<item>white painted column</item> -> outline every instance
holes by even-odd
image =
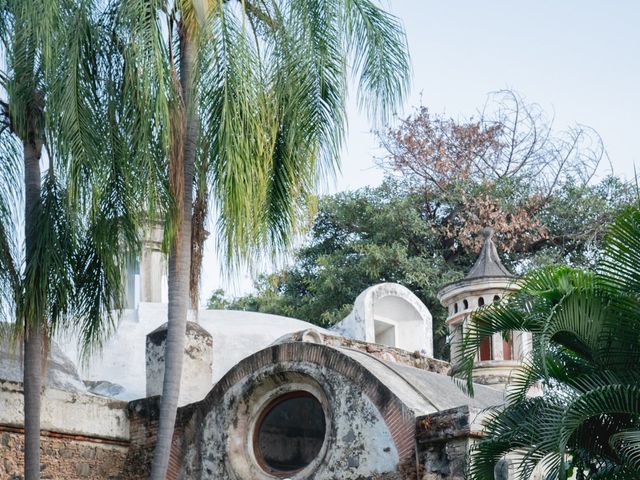
[[[494,333],[491,338],[492,346],[492,360],[504,360],[503,340],[503,336],[499,333]]]
[[[159,224],[155,224],[145,230],[140,262],[140,302],[159,303],[162,301],[162,285],[164,269],[164,255],[161,250],[163,233],[163,227]]]

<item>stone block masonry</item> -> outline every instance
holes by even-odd
[[[452,409],[421,417],[417,421],[417,443],[422,475],[421,480],[463,480],[465,467],[466,456],[475,439],[481,437],[481,430],[482,412],[466,406]]]
[[[76,435],[55,434],[51,432],[44,432],[41,438],[41,475],[43,480],[126,480],[122,474],[128,449],[128,442],[123,442],[92,439]],[[22,429],[0,427],[0,480],[22,480],[24,468],[24,437]]]
[[[42,480],[89,480],[93,479],[119,480],[128,478],[122,474],[129,448],[129,423],[125,402],[88,394],[44,388],[42,393],[41,476]],[[0,380],[0,480],[19,480],[23,478],[24,460],[23,399],[22,383]]]

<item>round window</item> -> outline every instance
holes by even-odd
[[[257,421],[254,436],[254,448],[259,464],[267,473],[280,477],[286,477],[303,469],[313,461],[320,451],[324,442],[326,426],[324,412],[321,404],[314,396],[305,391],[297,391],[288,393],[275,399],[266,406]]]

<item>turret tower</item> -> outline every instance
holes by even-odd
[[[445,286],[438,293],[438,298],[448,312],[447,324],[451,342],[451,361],[455,363],[459,350],[459,344],[468,328],[469,316],[475,309],[499,300],[505,295],[518,289],[513,276],[500,261],[496,246],[492,239],[493,230],[486,227],[483,231],[484,241],[483,246],[478,258],[469,273],[461,280]],[[496,334],[482,342],[477,356],[473,374],[475,382],[503,388],[508,384],[512,371],[520,365],[523,358],[531,349],[531,337],[529,333],[513,332],[506,342],[501,335]]]

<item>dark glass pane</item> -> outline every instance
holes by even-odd
[[[257,434],[257,439],[258,454],[264,467],[276,474],[280,472],[287,473],[298,471],[310,464],[320,451],[325,438],[325,419],[322,407],[318,400],[309,394],[301,392],[296,392],[282,397],[269,407],[258,425]]]

